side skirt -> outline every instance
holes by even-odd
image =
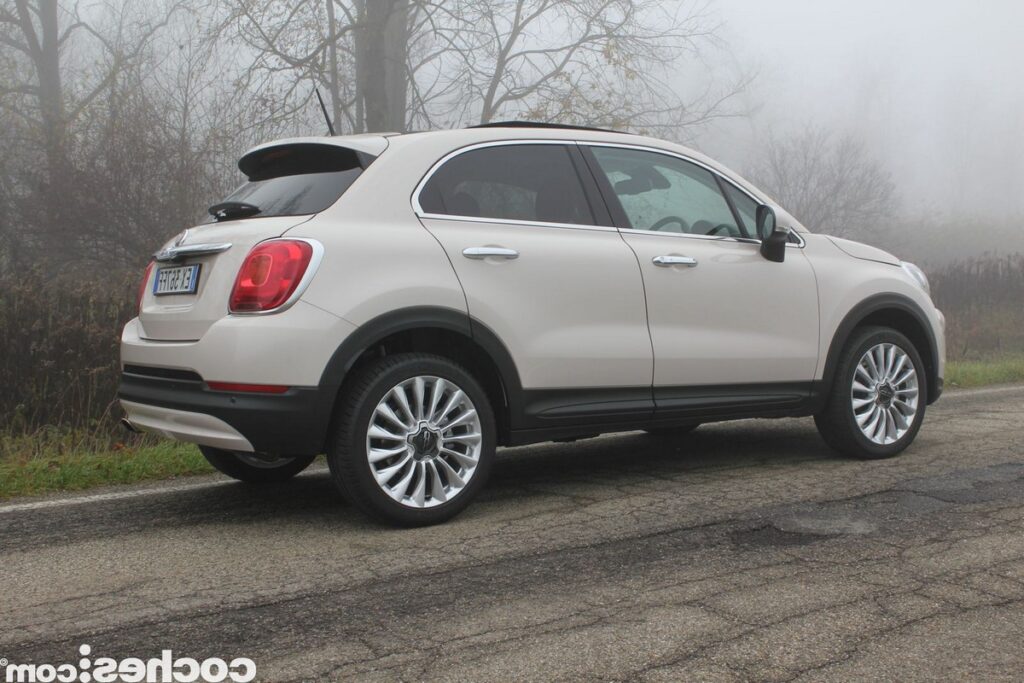
[[[826,396],[824,382],[816,382],[657,387],[524,390],[521,414],[515,416],[507,445],[523,445],[557,439],[565,439],[657,427],[668,427],[695,422],[705,423],[741,419],[809,416],[823,409]]]

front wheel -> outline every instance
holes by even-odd
[[[200,451],[211,465],[220,472],[235,479],[250,483],[274,483],[288,480],[303,471],[312,463],[316,456],[266,457],[248,453],[236,452],[205,446],[199,446]]]
[[[402,526],[420,526],[444,522],[463,510],[483,487],[492,466],[496,440],[495,420],[486,394],[475,378],[460,366],[443,357],[417,353],[406,353],[375,360],[345,387],[336,418],[336,432],[327,457],[334,480],[345,496],[371,517]]]
[[[867,327],[856,331],[847,344],[839,361],[825,410],[814,417],[817,427],[824,440],[835,449],[849,456],[866,459],[876,459],[894,456],[904,450],[915,438],[925,415],[927,389],[923,363],[917,349],[907,337],[893,329],[881,327]]]

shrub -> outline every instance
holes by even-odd
[[[933,299],[946,316],[948,356],[952,359],[980,358],[1024,351],[1024,253],[1007,256],[989,256],[952,263],[929,274],[932,285]]]
[[[118,420],[114,404],[119,373],[118,346],[120,329],[135,314],[135,278],[122,274],[112,274],[85,281],[46,277],[39,272],[30,271],[0,278],[0,330],[4,351],[0,360],[0,432],[11,434],[31,432],[43,426],[58,426],[91,432],[110,431]]]

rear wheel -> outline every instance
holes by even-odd
[[[463,368],[444,357],[415,353],[405,353],[377,360],[360,372],[347,387],[340,401],[335,437],[327,455],[335,483],[356,506],[373,518],[404,526],[422,526],[446,521],[464,509],[482,488],[490,472],[495,452],[495,421],[487,396],[477,381]]]
[[[923,362],[913,343],[904,335],[892,329],[880,327],[867,327],[856,331],[844,350],[839,362],[825,409],[814,418],[819,432],[828,444],[844,454],[858,458],[871,459],[891,457],[903,451],[915,438],[925,415],[927,388]]]
[[[304,470],[314,461],[316,455],[285,457],[264,456],[248,453],[235,452],[201,445],[200,450],[209,463],[220,472],[235,479],[251,483],[272,483],[288,480]]]

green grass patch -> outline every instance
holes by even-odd
[[[946,387],[967,388],[1006,383],[1024,382],[1024,355],[1009,356],[980,360],[951,361],[947,363],[945,378]]]
[[[136,483],[142,481],[213,472],[212,468],[193,445],[170,441],[157,441],[141,438],[130,444],[79,443],[69,446],[72,439],[64,434],[56,440],[45,436],[28,435],[17,437],[3,437],[0,461],[0,499],[59,491],[71,491],[107,485]],[[41,448],[40,439],[50,445],[50,449]]]

